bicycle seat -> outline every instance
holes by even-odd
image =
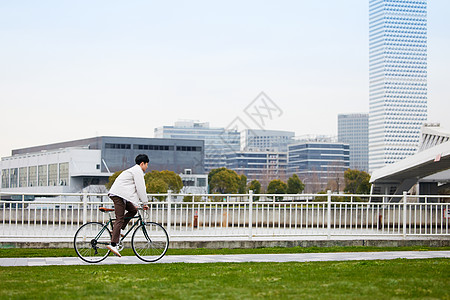
[[[110,208],[100,207],[99,209],[100,211],[105,213],[110,211],[114,211],[114,209]]]

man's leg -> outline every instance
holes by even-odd
[[[134,204],[129,201],[126,201],[125,208],[127,212],[124,216],[123,224],[121,227],[122,230],[124,230],[131,219],[132,218],[136,215],[137,211],[137,209]]]
[[[116,219],[113,225],[113,228],[112,237],[111,243],[114,247],[119,241],[120,235],[120,231],[124,223],[125,204],[123,199],[117,196],[111,196],[110,198],[113,200],[114,204],[115,213]]]

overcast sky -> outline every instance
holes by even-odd
[[[154,128],[172,124],[179,119],[192,119],[210,123],[214,127],[226,127],[237,118],[250,127],[256,127],[244,111],[263,90],[279,109],[265,123],[263,128],[294,131],[296,135],[313,134],[337,134],[337,113],[368,112],[368,0],[218,1],[35,1],[0,1],[0,66],[1,132],[0,157],[9,156],[13,149],[104,135],[117,136],[152,137]],[[450,0],[430,0],[428,6],[428,120],[437,121],[450,130],[450,95],[448,91],[450,63]]]

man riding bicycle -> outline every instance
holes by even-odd
[[[117,177],[110,190],[108,195],[114,203],[114,207],[116,219],[113,228],[111,244],[106,247],[117,256],[122,257],[117,246],[120,238],[121,230],[124,230],[131,218],[135,216],[137,212],[137,208],[140,200],[143,204],[144,210],[148,209],[148,202],[144,178],[144,173],[148,167],[149,159],[147,155],[143,154],[136,155],[135,161],[136,165],[124,171]],[[125,209],[127,212],[125,215]]]

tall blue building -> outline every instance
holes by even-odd
[[[369,0],[369,40],[370,48],[369,59],[370,63],[369,72],[369,172],[395,162],[415,153],[419,146],[421,125],[427,120],[427,0]]]
[[[354,113],[350,114],[338,114],[338,142],[349,144],[350,148],[350,169],[355,169],[368,172],[368,114],[360,113]]]

